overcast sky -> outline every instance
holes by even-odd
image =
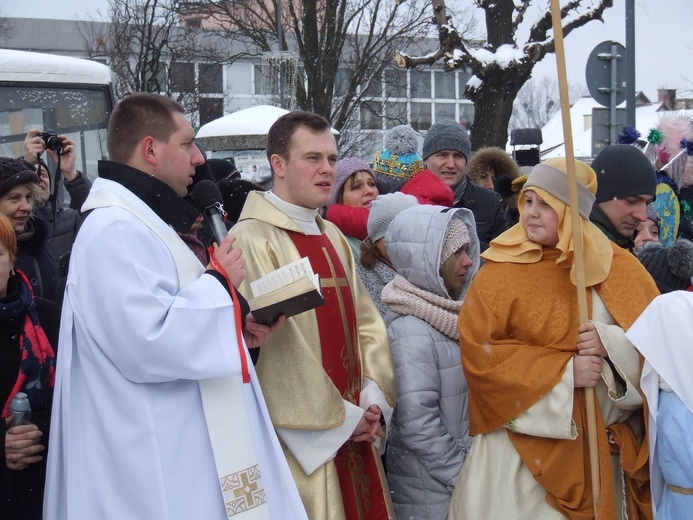
[[[657,99],[656,90],[661,87],[677,88],[679,97],[693,97],[693,19],[692,0],[636,0],[636,90],[642,90],[652,101]],[[614,0],[614,7],[604,13],[605,24],[596,20],[572,32],[565,40],[567,66],[569,83],[585,84],[585,65],[591,50],[602,41],[613,40],[625,45],[625,0]],[[72,19],[88,19],[96,16],[96,9],[106,12],[108,0],[0,0],[0,13],[12,17],[34,17]],[[534,77],[556,76],[555,58],[552,53],[535,68]]]

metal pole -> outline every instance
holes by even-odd
[[[618,50],[616,42],[612,42],[611,49],[611,57],[610,61],[611,69],[611,81],[610,104],[610,135],[609,144],[612,145],[617,144],[617,131],[616,102],[617,91],[618,87],[617,82],[617,72]]]
[[[278,44],[278,51],[282,53],[284,44],[283,39],[282,16],[282,8],[281,4],[282,0],[277,0],[277,22]],[[284,82],[285,70],[285,65],[283,60],[280,56],[279,85],[280,107],[285,108],[284,90],[285,88]]]
[[[635,73],[636,69],[635,58],[635,15],[634,0],[626,0],[626,96],[626,125],[636,127],[635,94]]]

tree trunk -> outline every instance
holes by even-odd
[[[504,149],[507,143],[509,123],[512,115],[513,103],[519,90],[526,80],[516,81],[512,86],[506,85],[496,85],[490,82],[485,82],[472,93],[468,93],[475,106],[474,120],[471,130],[472,151],[487,146],[497,146]]]

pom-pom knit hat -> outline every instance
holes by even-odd
[[[424,170],[424,164],[418,152],[417,132],[409,125],[400,125],[391,129],[385,136],[385,149],[375,155],[373,166],[377,186],[381,194],[393,193],[400,190],[405,183],[418,173]]]
[[[677,239],[673,246],[667,247],[658,242],[648,242],[635,254],[653,278],[662,294],[676,290],[686,290],[691,284],[691,278],[693,274],[693,242],[686,239]]]

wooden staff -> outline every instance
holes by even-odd
[[[582,234],[582,221],[579,211],[571,122],[562,23],[559,0],[551,0],[551,9],[557,66],[566,162],[569,187],[569,195],[573,237],[579,322],[584,325],[588,320],[588,314],[586,284]],[[594,518],[598,516],[600,482],[595,402],[594,389],[586,387],[585,391],[587,420],[587,431],[589,448],[594,514]]]

